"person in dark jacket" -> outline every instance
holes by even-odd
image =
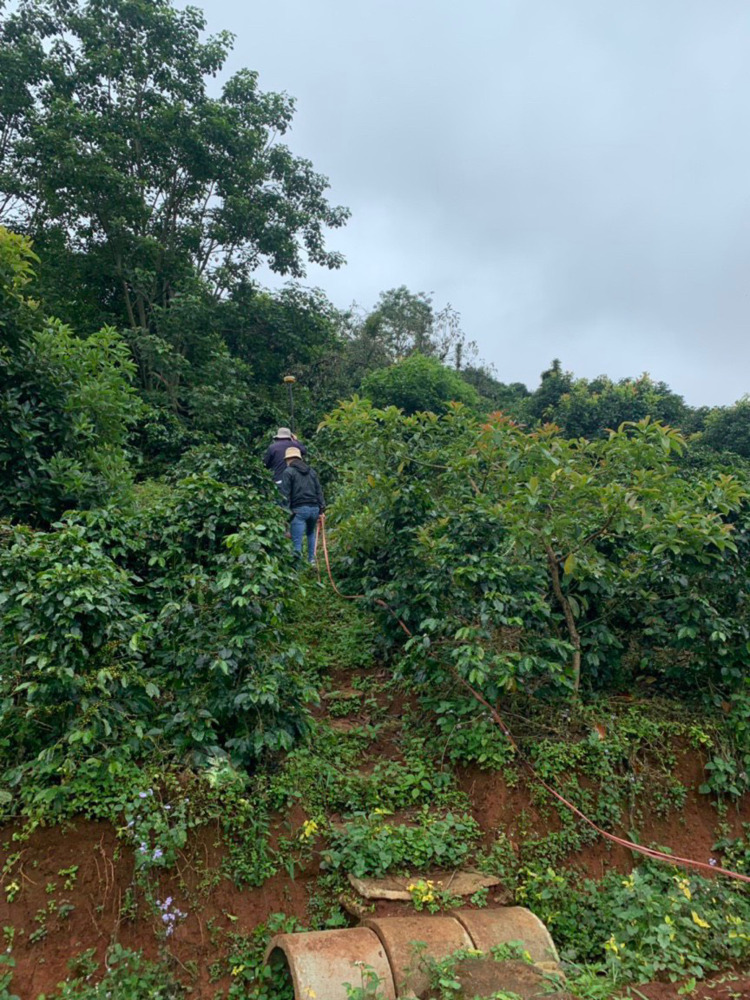
[[[286,467],[285,454],[287,448],[293,445],[299,449],[303,457],[307,452],[305,446],[299,442],[290,429],[286,427],[279,427],[273,441],[266,451],[263,460],[264,465],[271,471],[276,484],[280,489],[282,477]]]
[[[307,559],[310,564],[315,564],[316,528],[318,520],[325,510],[325,502],[320,482],[317,473],[302,460],[301,450],[297,445],[286,448],[285,457],[286,468],[281,479],[281,491],[293,516],[290,526],[290,532],[294,551],[301,559],[303,534],[307,539]]]

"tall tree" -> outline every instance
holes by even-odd
[[[437,313],[434,310],[431,296],[423,292],[413,293],[404,286],[382,292],[374,309],[365,319],[357,333],[363,341],[380,344],[386,357],[392,362],[413,352],[435,357],[442,362],[451,363],[458,369],[476,356],[476,346],[474,342],[467,342],[458,312],[449,304]]]
[[[221,70],[233,40],[227,31],[204,40],[205,20],[197,8],[175,9],[169,0],[21,0],[0,22],[0,208],[5,222],[34,237],[41,253],[52,239],[65,247],[75,261],[83,257],[92,265],[80,272],[99,282],[98,292],[115,319],[133,329],[155,331],[159,310],[168,309],[176,296],[197,280],[217,298],[263,263],[282,274],[303,276],[306,260],[337,268],[343,257],[325,248],[325,230],[343,225],[349,212],[326,201],[327,180],[279,141],[290,125],[295,104],[287,95],[261,92],[256,73],[243,69],[226,81],[218,97],[209,96],[206,83]]]

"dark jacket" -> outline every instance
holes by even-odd
[[[264,455],[263,462],[266,467],[272,471],[273,477],[275,482],[280,481],[286,468],[285,455],[286,449],[290,447],[298,447],[304,457],[307,452],[306,447],[300,442],[296,440],[287,438],[275,438]]]
[[[294,459],[284,472],[281,481],[281,490],[291,510],[304,506],[318,506],[322,513],[325,509],[325,502],[317,472],[300,459]]]

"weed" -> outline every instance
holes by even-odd
[[[360,985],[354,986],[348,982],[343,984],[346,990],[347,1000],[385,1000],[387,994],[381,989],[382,980],[376,971],[370,966],[361,961],[357,961],[353,963],[358,969],[360,974]]]
[[[10,953],[0,953],[0,1000],[20,1000],[19,995],[9,992],[13,977],[13,971],[16,964],[15,960]]]
[[[424,869],[435,865],[447,868],[459,867],[466,860],[480,831],[474,819],[467,815],[457,817],[450,813],[443,816],[431,812],[425,807],[417,816],[414,825],[388,823],[385,811],[357,815],[340,829],[331,830],[331,846],[322,854],[328,869],[349,871],[358,877],[370,875],[379,876],[391,870]]]
[[[419,879],[407,886],[407,890],[411,895],[412,904],[417,911],[427,910],[431,913],[435,913],[461,905],[461,899],[453,894],[440,883],[436,883],[432,880]]]
[[[142,1000],[147,997],[151,1000],[178,1000],[185,995],[184,987],[173,977],[166,966],[148,961],[139,954],[116,943],[108,950],[104,977],[96,985],[89,980],[98,970],[94,949],[90,949],[70,960],[69,965],[75,978],[60,984],[56,993],[50,996],[50,1000]]]
[[[224,975],[230,975],[232,982],[226,994],[226,1000],[293,1000],[294,992],[291,979],[283,965],[265,964],[264,957],[266,946],[271,937],[280,933],[290,933],[304,929],[295,918],[276,913],[271,916],[265,924],[259,924],[250,935],[231,933],[227,935],[228,947],[227,958],[223,963],[214,963],[211,970],[212,978],[217,979]]]

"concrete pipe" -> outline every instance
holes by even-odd
[[[363,970],[359,964],[370,967],[380,979],[379,989],[387,1000],[395,1000],[396,994],[393,976],[381,941],[374,931],[364,926],[349,929],[276,935],[270,942],[266,952],[265,961],[271,968],[285,970],[291,981],[295,1000],[347,1000],[346,982],[355,987],[361,986]]]
[[[376,933],[384,947],[393,972],[398,997],[423,993],[429,988],[429,978],[421,958],[443,959],[458,949],[469,949],[473,947],[472,941],[465,929],[453,916],[408,916],[400,917],[366,918],[362,924]]]
[[[529,910],[523,907],[505,907],[491,910],[456,910],[453,914],[470,936],[476,949],[488,954],[493,947],[517,941],[529,954],[533,962],[550,971],[559,964],[559,957],[552,938],[543,922]]]

